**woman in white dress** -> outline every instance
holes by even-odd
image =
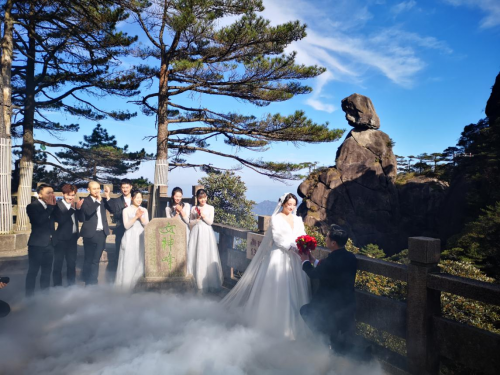
[[[270,225],[252,261],[237,284],[221,302],[230,309],[239,310],[250,325],[266,331],[266,332],[294,340],[308,331],[300,313],[300,308],[309,302],[311,295],[308,276],[302,270],[302,263],[297,253],[297,247],[295,241],[300,235],[306,235],[302,219],[295,214],[297,203],[297,199],[294,194],[286,193],[280,199],[271,219]]]
[[[222,285],[223,279],[222,269],[215,234],[211,226],[214,219],[214,207],[207,204],[207,192],[203,189],[199,189],[196,194],[198,205],[193,207],[191,211],[190,222],[191,229],[187,257],[187,274],[194,276],[198,289],[205,291],[216,291],[220,289]]]
[[[123,219],[125,230],[120,247],[117,271],[115,284],[119,287],[126,290],[132,290],[135,286],[137,282],[144,274],[144,227],[149,221],[147,210],[141,207],[143,199],[141,193],[137,190],[132,192],[131,197],[131,205],[123,210]]]
[[[166,218],[177,218],[181,220],[186,226],[186,244],[190,243],[189,242],[189,234],[190,230],[189,226],[191,205],[182,201],[183,195],[182,189],[180,187],[176,187],[172,190],[171,199],[169,204],[166,208]]]

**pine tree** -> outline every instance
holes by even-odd
[[[300,111],[288,116],[270,114],[262,118],[234,113],[230,109],[220,112],[186,101],[189,95],[204,96],[225,96],[262,107],[274,102],[289,100],[295,96],[311,92],[311,88],[302,84],[300,80],[315,77],[324,72],[324,68],[295,64],[295,53],[284,54],[285,48],[291,43],[306,37],[305,26],[296,21],[274,26],[256,14],[264,9],[261,0],[173,0],[168,2],[157,0],[120,0],[120,4],[126,7],[143,31],[150,45],[137,51],[137,55],[151,65],[138,66],[138,71],[149,78],[148,83],[157,82],[157,88],[145,93],[137,103],[142,106],[144,113],[156,116],[158,130],[156,135],[157,147],[155,178],[155,191],[159,185],[166,186],[169,167],[191,167],[218,168],[208,163],[196,165],[188,162],[186,156],[199,152],[235,160],[242,165],[275,179],[288,179],[299,178],[293,173],[303,168],[303,163],[275,162],[241,157],[237,152],[226,153],[210,147],[209,140],[220,135],[227,144],[239,149],[263,151],[273,142],[287,141],[295,144],[300,143],[330,142],[339,139],[344,131],[328,129],[328,124],[315,124]],[[230,25],[218,27],[220,21],[229,17],[235,19]]]
[[[137,152],[130,152],[127,145],[119,147],[114,135],[109,135],[107,131],[98,124],[93,130],[92,134],[88,136],[84,136],[84,141],[79,143],[78,147],[56,153],[57,157],[66,171],[72,170],[73,180],[77,184],[85,184],[85,180],[91,180],[103,182],[116,182],[117,177],[123,176],[137,170],[141,162],[145,160],[152,159],[153,155],[146,153],[144,149]]]
[[[225,171],[223,172],[210,172],[207,176],[200,179],[199,184],[204,186],[207,192],[208,198],[208,203],[214,206],[215,210],[215,216],[214,221],[218,223],[248,229],[256,229],[256,221],[255,216],[251,211],[256,202],[247,200],[245,196],[247,189],[241,178],[231,171]]]
[[[136,39],[116,31],[115,25],[127,17],[121,8],[115,6],[111,0],[29,0],[14,2],[14,47],[16,58],[12,71],[12,102],[19,110],[16,115],[17,121],[12,124],[12,136],[23,137],[18,196],[18,229],[26,229],[28,224],[25,208],[31,198],[32,179],[35,148],[34,130],[44,130],[54,135],[62,131],[78,131],[78,124],[62,124],[54,121],[48,113],[55,111],[63,111],[71,115],[97,120],[109,117],[121,120],[129,118],[132,114],[100,108],[89,102],[88,97],[112,94],[133,95],[138,86],[134,73],[120,71],[118,57],[128,52],[128,48]]]

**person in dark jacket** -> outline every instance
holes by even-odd
[[[64,259],[66,262],[66,270],[67,286],[75,285],[76,272],[77,242],[79,235],[79,230],[77,214],[77,204],[80,208],[84,201],[76,202],[77,187],[74,185],[66,184],[62,186],[63,199],[57,202],[54,212],[55,220],[58,224],[55,232],[56,242],[54,254],[53,272],[52,275],[54,286],[62,286],[62,270]]]
[[[27,206],[26,209],[31,225],[31,232],[28,243],[28,259],[29,263],[26,278],[26,296],[28,297],[34,294],[36,279],[41,268],[40,285],[41,290],[49,287],[50,283],[55,242],[54,233],[55,230],[53,213],[56,202],[53,189],[50,185],[44,184],[40,184],[37,189],[38,198]]]
[[[107,201],[101,197],[101,188],[99,183],[95,181],[91,181],[88,185],[89,196],[83,199],[79,210],[77,214],[79,221],[83,223],[81,229],[80,234],[83,238],[84,248],[84,263],[82,273],[86,285],[98,284],[98,279],[99,265],[101,256],[106,246],[106,238],[109,234],[109,228],[106,214],[106,210],[110,208],[107,205]]]
[[[113,218],[116,225],[113,231],[115,235],[115,253],[113,259],[113,266],[116,268],[118,260],[118,254],[119,256],[121,242],[124,235],[125,231],[122,214],[124,209],[131,206],[131,201],[132,181],[128,179],[123,179],[120,184],[120,188],[122,195],[116,198],[110,198],[110,192],[108,187],[105,187],[104,191],[105,197],[107,201],[110,212],[113,214]]]
[[[346,340],[354,333],[355,321],[355,296],[354,285],[357,267],[357,260],[354,254],[348,251],[344,247],[348,239],[347,232],[338,225],[332,224],[326,237],[326,246],[331,252],[327,257],[321,261],[316,260],[311,254],[300,254],[303,264],[303,271],[312,279],[318,279],[320,283],[319,288],[309,304],[302,306],[300,313],[306,323],[311,329],[325,334],[329,336],[332,349],[341,352],[346,349]]]

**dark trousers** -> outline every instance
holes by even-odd
[[[54,286],[62,286],[62,270],[64,259],[66,262],[66,274],[68,287],[75,284],[76,272],[77,244],[78,236],[76,232],[70,240],[59,240],[54,250],[54,260],[52,277]]]
[[[105,249],[106,243],[106,236],[104,231],[96,231],[95,235],[90,238],[83,238],[84,248],[84,257],[83,274],[83,278],[87,286],[88,285],[97,284],[98,280],[99,265],[103,250]]]
[[[300,314],[307,325],[311,330],[325,334],[329,338],[332,349],[338,352],[344,352],[349,349],[350,344],[348,341],[354,333],[355,325],[354,313],[356,309],[352,306],[348,306],[340,311],[333,311],[333,309],[326,306],[311,304],[310,303],[301,307]]]
[[[5,302],[0,300],[0,318],[2,318],[6,316],[10,313],[11,310],[9,304]]]
[[[120,232],[116,232],[115,237],[115,252],[113,261],[117,264],[119,256],[120,248],[122,239],[124,235],[124,232],[118,231]]]
[[[45,247],[33,246],[28,246],[28,255],[29,265],[26,280],[26,296],[32,296],[34,292],[36,280],[39,271],[41,268],[40,285],[41,290],[50,287],[50,281],[52,268],[54,248],[50,245]]]

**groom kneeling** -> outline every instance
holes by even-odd
[[[309,304],[302,306],[300,313],[306,323],[311,329],[329,335],[332,349],[339,352],[345,352],[347,348],[346,336],[353,334],[355,329],[355,298],[354,285],[356,274],[357,261],[355,255],[344,248],[348,238],[347,232],[337,225],[332,224],[326,238],[326,247],[331,251],[327,258],[321,261],[316,260],[311,254],[301,254],[302,267],[310,279],[319,279],[320,287]]]

